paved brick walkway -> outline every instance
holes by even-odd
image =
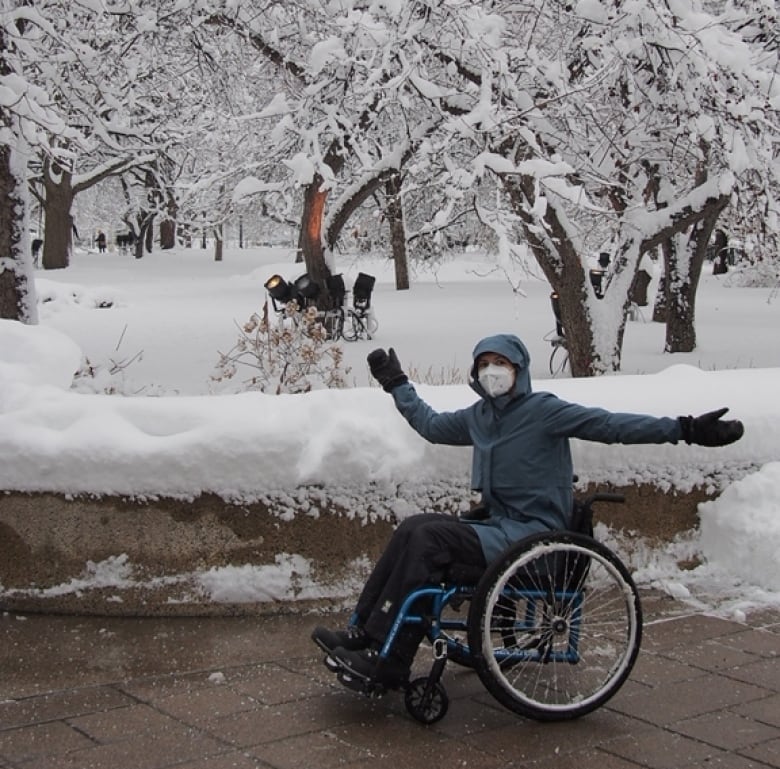
[[[484,690],[475,674],[452,664],[443,679],[452,702],[447,717],[429,728],[410,720],[397,693],[372,702],[342,688],[321,664],[321,656],[308,638],[311,628],[324,620],[316,615],[212,619],[118,619],[0,614],[0,769],[253,769],[325,769],[329,767],[414,769],[431,767],[597,769],[716,767],[720,769],[780,767],[780,612],[755,613],[746,624],[695,614],[666,599],[646,595],[644,647],[630,679],[606,707],[576,722],[542,724],[522,719],[505,710]],[[328,616],[324,621],[342,623],[343,617]]]

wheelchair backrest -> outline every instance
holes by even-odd
[[[591,505],[575,499],[574,501],[569,529],[570,531],[592,537],[593,535],[593,511]]]

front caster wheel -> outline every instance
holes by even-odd
[[[430,687],[428,678],[418,678],[411,682],[406,690],[405,697],[405,705],[409,714],[418,721],[425,724],[432,724],[440,720],[446,715],[449,705],[449,698],[443,685],[438,681]]]

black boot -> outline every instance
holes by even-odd
[[[338,647],[351,651],[357,651],[366,649],[371,645],[372,639],[368,636],[363,628],[359,626],[349,626],[345,631],[335,631],[319,626],[314,629],[311,636],[313,641],[326,653],[331,653]]]
[[[410,666],[395,655],[391,654],[386,658],[380,658],[379,650],[374,648],[352,651],[337,647],[332,653],[339,665],[354,676],[374,683],[378,683],[390,688],[397,688],[405,684],[409,677]]]
[[[383,684],[389,688],[396,688],[402,686],[408,681],[415,655],[424,633],[419,627],[406,626],[402,628],[397,635],[386,658],[380,658],[381,643],[374,642],[368,649],[353,651],[342,648],[335,649],[332,654],[340,664],[355,676]]]

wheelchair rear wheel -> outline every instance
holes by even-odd
[[[544,721],[575,719],[600,707],[616,693],[631,672],[641,644],[642,618],[638,592],[625,566],[607,547],[584,535],[562,532],[532,536],[516,544],[488,568],[472,598],[468,622],[469,644],[475,669],[486,688],[502,705],[526,717]]]

